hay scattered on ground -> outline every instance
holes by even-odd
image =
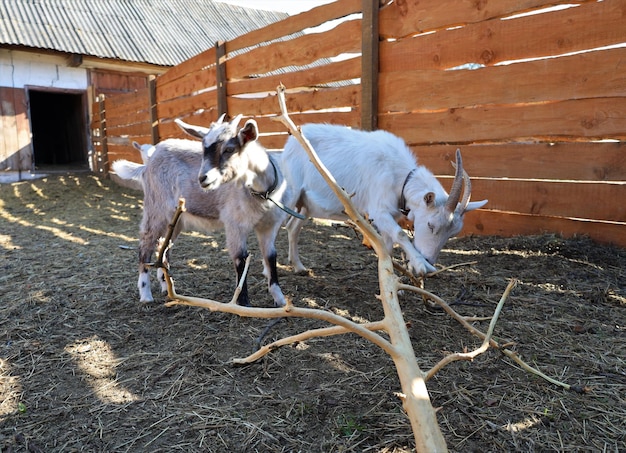
[[[69,175],[0,186],[0,267],[0,451],[212,452],[235,451],[282,452],[412,452],[413,434],[396,396],[399,386],[393,363],[382,351],[355,335],[317,339],[277,350],[254,365],[233,367],[226,361],[248,354],[267,321],[241,318],[188,307],[165,308],[161,303],[142,304],[137,301],[135,248],[142,194],[87,175]],[[597,245],[585,238],[567,240],[551,235],[515,238],[473,237],[451,240],[440,259],[443,265],[476,260],[476,265],[458,267],[427,281],[427,287],[467,315],[490,316],[510,278],[521,280],[501,314],[495,334],[501,342],[515,342],[514,349],[526,360],[557,379],[591,388],[589,394],[570,393],[522,371],[493,350],[470,362],[457,362],[444,369],[427,384],[450,450],[455,452],[520,451],[626,452],[626,297],[626,251]],[[346,227],[311,225],[302,234],[302,258],[311,269],[310,276],[295,276],[287,265],[279,268],[282,289],[297,305],[322,307],[361,321],[381,319],[375,258]],[[222,235],[184,234],[173,249],[173,273],[179,293],[230,300],[235,280]],[[421,368],[428,369],[446,353],[475,348],[480,342],[443,313],[428,311],[416,295],[404,295],[402,303]],[[250,294],[254,305],[271,305],[254,240],[250,250],[256,257],[250,271]],[[290,319],[273,329],[267,341],[320,325],[317,321]],[[279,237],[279,260],[286,260],[285,232]]]

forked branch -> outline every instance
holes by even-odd
[[[478,349],[486,349],[486,344],[499,351],[519,365],[521,368],[530,373],[538,376],[553,384],[578,393],[585,393],[589,390],[583,386],[568,384],[557,380],[548,376],[539,370],[529,365],[520,358],[518,354],[502,345],[491,338],[492,328],[495,324],[493,318],[490,324],[489,330],[486,334],[473,326],[468,322],[468,318],[459,314],[442,299],[430,292],[416,286],[402,284],[398,286],[400,290],[411,291],[420,294],[425,298],[434,302],[472,334],[482,339],[484,344]],[[451,359],[445,358],[426,374],[428,380],[442,367],[455,360],[473,360],[468,354],[467,359],[463,354],[459,354],[456,359]],[[517,283],[516,279],[509,282],[498,305],[493,317],[497,319],[503,303]]]
[[[418,452],[446,452],[447,447],[439,426],[425,385],[424,374],[419,368],[398,300],[398,279],[394,272],[392,259],[383,243],[382,238],[352,203],[350,195],[341,188],[320,160],[312,146],[288,116],[285,97],[285,87],[281,85],[277,89],[278,98],[281,114],[276,120],[282,122],[301,145],[314,165],[343,205],[345,212],[362,233],[378,256],[378,271],[380,295],[384,311],[384,318],[381,324],[389,336],[392,347],[386,350],[393,360],[401,383],[403,395],[403,404],[412,426]]]
[[[158,248],[157,258],[154,266],[158,268],[164,269],[167,267],[164,262],[164,257],[167,251],[172,245],[171,240],[174,230],[177,224],[182,213],[186,211],[185,204],[185,198],[179,198],[178,205],[176,210],[173,216],[172,220],[168,226],[167,232],[165,237],[161,241],[160,245]]]
[[[455,361],[462,360],[472,361],[474,358],[483,353],[489,348],[494,329],[505,301],[516,283],[517,281],[513,280],[509,282],[494,312],[492,319],[491,319],[487,333],[484,335],[483,342],[480,347],[469,353],[456,353],[448,355],[427,372],[426,377],[427,381],[446,365]]]

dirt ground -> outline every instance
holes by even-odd
[[[55,176],[0,187],[0,452],[409,452],[415,449],[410,424],[395,393],[401,390],[393,363],[380,349],[354,334],[317,339],[281,348],[249,366],[232,366],[229,359],[248,355],[268,320],[244,318],[193,307],[164,307],[162,297],[150,305],[137,302],[136,249],[142,194],[88,174]],[[519,279],[500,316],[495,335],[498,342],[515,342],[511,348],[547,375],[588,389],[586,395],[568,391],[527,373],[494,349],[470,362],[456,362],[442,369],[427,385],[451,452],[626,452],[626,250],[600,246],[585,238],[565,239],[549,235],[531,237],[468,237],[450,240],[439,261],[444,265],[475,261],[428,279],[425,286],[466,316],[490,316],[510,279]],[[381,320],[383,313],[377,294],[376,256],[362,245],[350,228],[311,223],[302,234],[302,257],[311,275],[294,275],[288,266],[279,266],[282,290],[299,306],[320,307],[361,322]],[[229,301],[235,277],[221,235],[190,234],[182,235],[173,251],[172,270],[179,293]],[[447,354],[477,347],[481,343],[447,315],[427,309],[415,294],[405,294],[400,300],[421,369],[427,370]],[[254,239],[249,246],[255,257],[249,274],[251,302],[259,307],[271,305]],[[319,321],[292,318],[275,326],[266,342],[322,325]],[[286,262],[286,233],[279,233],[279,261]],[[486,331],[486,321],[474,324]]]

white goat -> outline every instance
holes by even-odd
[[[276,306],[283,306],[286,302],[278,283],[276,261],[275,238],[287,215],[272,200],[280,200],[286,195],[287,186],[278,168],[266,151],[257,141],[258,131],[256,121],[250,120],[237,132],[240,115],[230,123],[223,123],[221,119],[209,129],[176,121],[184,130],[203,141],[169,139],[159,143],[145,165],[124,161],[114,161],[112,168],[122,179],[137,179],[142,182],[144,193],[144,209],[140,232],[138,287],[141,301],[152,301],[148,264],[152,259],[158,239],[164,235],[176,209],[180,196],[186,199],[186,211],[182,214],[172,237],[172,242],[182,230],[212,231],[224,228],[228,250],[237,271],[237,283],[241,279],[247,255],[247,238],[251,232],[255,231],[263,258],[264,274],[268,280],[268,288]],[[237,304],[250,305],[245,280]],[[161,290],[166,291],[167,287],[161,277]]]
[[[353,196],[352,201],[360,212],[367,215],[381,235],[389,253],[396,242],[404,251],[410,267],[417,275],[435,271],[433,265],[447,240],[462,230],[464,213],[482,207],[487,201],[469,202],[471,189],[469,178],[463,169],[460,152],[456,156],[456,177],[449,195],[430,171],[417,163],[416,158],[400,138],[386,131],[368,132],[330,124],[307,124],[300,129],[338,184]],[[289,136],[282,156],[281,165],[294,197],[289,204],[306,216],[344,221],[346,216],[341,203],[315,168],[296,138]],[[294,217],[288,221],[289,259],[297,273],[306,269],[300,260],[298,249],[298,237],[305,221]],[[397,222],[405,217],[415,225],[413,243]],[[459,202],[464,184],[464,198]]]

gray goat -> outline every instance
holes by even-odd
[[[264,274],[268,280],[268,288],[276,306],[284,306],[286,302],[278,283],[275,242],[276,236],[287,214],[276,206],[287,195],[287,186],[278,165],[258,142],[258,128],[255,120],[249,119],[242,128],[237,130],[241,115],[229,123],[221,118],[209,128],[191,125],[177,120],[177,124],[188,133],[203,141],[171,139],[160,142],[143,165],[123,160],[114,162],[112,168],[123,179],[136,179],[142,182],[144,193],[144,208],[140,231],[138,287],[141,301],[152,301],[148,264],[152,259],[159,238],[164,236],[181,197],[186,199],[186,211],[182,214],[172,237],[172,242],[183,230],[212,231],[224,228],[228,251],[235,265],[238,283],[241,278],[247,256],[247,239],[252,230],[256,233],[263,258]],[[249,305],[246,281],[236,303],[240,305]],[[161,276],[161,290],[168,290]]]

